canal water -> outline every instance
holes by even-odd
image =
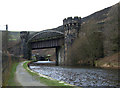
[[[120,81],[118,77],[118,73],[119,73],[117,69],[107,69],[95,68],[85,67],[77,68],[69,67],[53,66],[30,66],[30,70],[31,69],[36,72],[46,75],[60,81],[63,81],[73,85],[80,86],[116,86],[116,87],[120,86],[119,83]]]

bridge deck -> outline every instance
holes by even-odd
[[[64,43],[64,38],[58,38],[60,39],[55,39],[42,41],[35,42],[31,42],[31,46],[32,50],[37,49],[51,48],[54,48],[62,46]]]

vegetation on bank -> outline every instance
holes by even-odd
[[[120,55],[120,51],[119,53],[116,53],[110,56],[105,57],[95,61],[96,67],[105,67],[116,68],[120,69],[120,61],[118,57]],[[111,62],[112,62],[112,63],[111,64]]]
[[[56,87],[59,88],[60,87],[61,88],[62,85],[63,88],[65,87],[66,88],[80,88],[73,85],[68,84],[64,82],[58,81],[54,79],[53,79],[50,77],[40,74],[29,69],[28,64],[32,61],[26,61],[23,65],[23,66],[27,71],[28,72],[29,72],[33,77],[34,75],[37,80],[41,80],[39,81],[47,85],[48,86],[52,86],[50,87],[54,86],[58,86]],[[37,76],[37,77],[36,78],[36,76]]]
[[[11,67],[9,74],[10,77],[8,79],[8,86],[20,86],[20,85],[15,79],[15,75],[16,69],[19,63],[20,62],[14,62]]]
[[[16,72],[15,74],[16,70],[17,66],[18,66],[19,62],[12,62],[12,63],[9,68],[8,66],[7,69],[3,74],[2,76],[4,77],[4,82],[2,84],[3,88],[6,88],[8,86],[21,86],[16,80],[15,76]]]

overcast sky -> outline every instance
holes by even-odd
[[[5,29],[5,25],[8,24],[8,30],[13,31],[39,31],[47,29],[55,28],[63,24],[63,20],[64,18],[77,16],[82,17],[82,18],[91,14],[97,11],[101,10],[105,8],[113,5],[119,2],[119,0],[0,0],[0,30]]]

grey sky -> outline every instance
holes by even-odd
[[[59,26],[62,25],[63,19],[71,16],[73,17],[75,16],[84,17],[89,15],[95,12],[103,9],[110,6],[115,4],[119,2],[119,0],[0,0],[0,30],[5,29],[5,24],[8,24],[9,28],[9,30],[14,31],[24,31],[22,30],[29,31],[37,31],[54,28]]]

